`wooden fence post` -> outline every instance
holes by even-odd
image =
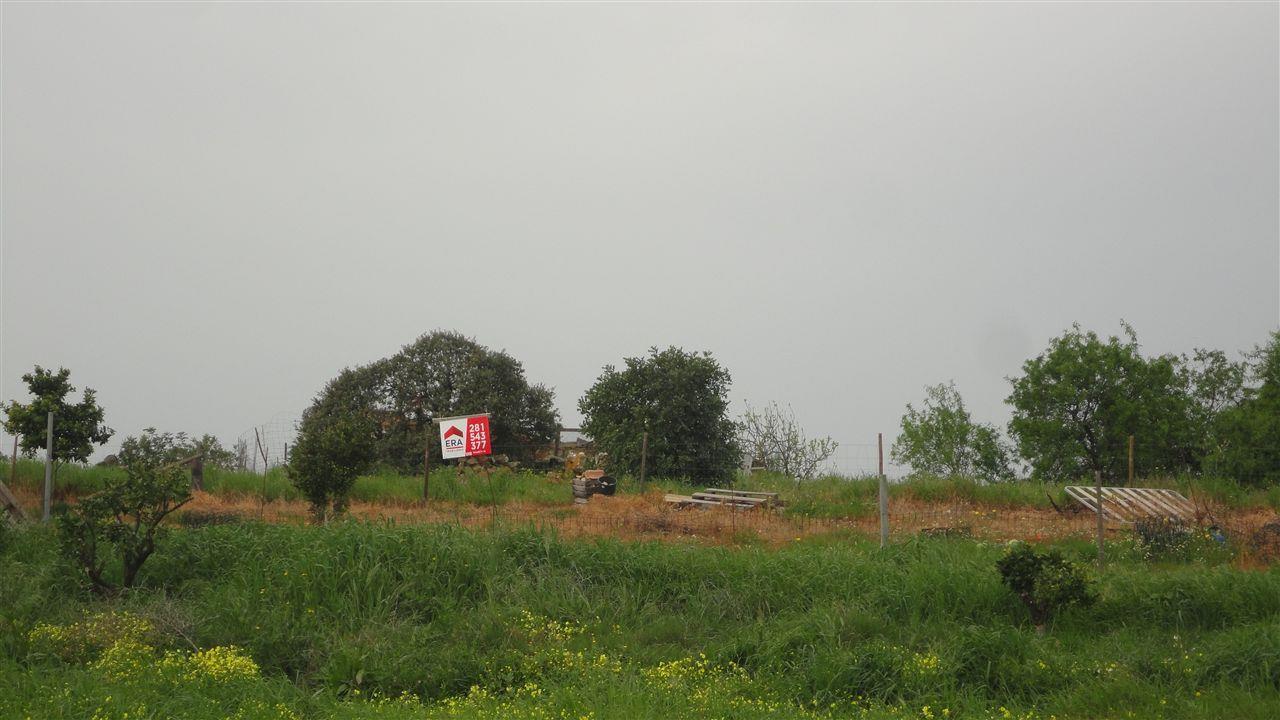
[[[1099,568],[1105,566],[1104,543],[1104,539],[1105,525],[1103,507],[1102,478],[1101,470],[1095,470],[1095,499],[1097,511],[1096,516],[1096,538]]]
[[[887,546],[889,538],[888,484],[884,471],[883,448],[883,434],[878,432],[878,460],[879,494],[880,536],[880,543],[882,548]]]

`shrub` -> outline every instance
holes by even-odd
[[[1042,554],[1026,543],[1017,542],[1013,544],[997,562],[997,567],[1006,586],[1015,593],[1027,608],[1038,631],[1042,632],[1045,624],[1060,610],[1072,605],[1089,605],[1095,598],[1083,569],[1075,563],[1065,558],[1056,549]]]
[[[155,550],[162,520],[191,499],[189,481],[181,468],[164,465],[165,447],[163,440],[151,429],[136,437],[131,437],[124,442],[119,458],[125,467],[125,477],[109,479],[103,490],[82,500],[58,516],[58,528],[61,547],[84,571],[94,591],[101,594],[115,591],[118,587],[106,577],[106,571],[112,549],[121,558],[121,587],[132,587],[142,565]]]
[[[288,470],[289,479],[306,497],[317,520],[321,521],[344,512],[348,503],[348,494],[357,477],[369,468],[375,457],[372,423],[361,411],[325,413],[314,408],[307,411],[302,420],[297,441],[290,455]]]

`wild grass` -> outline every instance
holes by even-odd
[[[478,505],[519,501],[547,505],[571,503],[567,480],[536,471],[497,469],[488,473],[449,466],[433,469],[428,490],[432,499]],[[734,488],[778,492],[787,500],[789,514],[821,518],[865,517],[877,511],[878,479],[873,476],[852,477],[826,476],[802,482],[773,473],[741,473],[731,484]],[[1071,504],[1061,484],[1030,481],[987,483],[964,477],[937,477],[920,475],[890,482],[890,497],[940,504],[959,502],[1009,508],[1017,507],[1050,508],[1051,500],[1061,508]],[[1170,478],[1141,478],[1136,486],[1167,487],[1232,508],[1268,508],[1280,510],[1280,487],[1253,488],[1224,477],[1181,476]],[[216,495],[235,495],[301,501],[301,493],[291,485],[284,468],[273,468],[266,475],[206,468],[205,490]],[[356,501],[406,503],[422,499],[422,476],[404,476],[393,471],[381,470],[357,478],[350,496]],[[100,489],[106,479],[123,473],[119,468],[66,464],[59,469],[54,489],[63,495],[92,493]],[[693,487],[683,482],[657,478],[641,483],[630,476],[619,478],[619,493],[646,492],[657,488],[676,493],[688,493]],[[15,485],[35,492],[43,485],[43,464],[36,460],[18,459]]]
[[[1150,565],[1124,556],[1096,574],[1100,601],[1057,617],[1044,636],[1036,633],[1022,605],[1003,588],[993,565],[1002,548],[974,541],[915,540],[885,549],[847,536],[815,537],[778,550],[673,544],[571,541],[523,527],[476,533],[456,527],[343,522],[311,527],[233,524],[174,531],[144,569],[142,588],[115,599],[95,602],[79,591],[48,527],[0,533],[0,696],[0,717],[134,717],[144,705],[143,717],[854,717],[1263,718],[1280,713],[1280,571],[1252,572],[1205,564]],[[98,661],[66,662],[34,651],[31,630],[40,623],[63,626],[100,612],[135,614],[163,631],[115,673]],[[227,683],[195,675],[179,683],[160,669],[165,655],[217,647],[238,648],[260,668],[252,679]],[[1088,548],[1066,544],[1067,554],[1086,560]]]

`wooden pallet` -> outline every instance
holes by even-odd
[[[664,500],[679,507],[729,507],[747,509],[762,507],[769,508],[780,507],[782,504],[776,493],[730,490],[715,488],[710,488],[690,495],[668,494],[664,496]]]
[[[1104,519],[1122,523],[1129,523],[1148,518],[1171,518],[1186,522],[1194,521],[1197,513],[1195,506],[1184,496],[1173,490],[1153,488],[1104,487],[1102,491],[1102,512]],[[1084,486],[1067,486],[1065,490],[1068,496],[1083,506],[1091,513],[1098,513],[1097,488]]]

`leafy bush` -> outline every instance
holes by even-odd
[[[1095,598],[1083,569],[1056,550],[1040,553],[1026,543],[1016,542],[997,562],[997,567],[1006,586],[1016,594],[1030,612],[1033,622],[1039,631],[1060,610],[1072,605],[1089,605]]]
[[[290,481],[307,497],[317,521],[344,513],[348,503],[348,494],[357,477],[374,462],[375,450],[372,423],[361,411],[325,413],[311,408],[304,415],[296,443],[291,453],[288,473]]]
[[[181,468],[164,465],[166,443],[151,429],[124,442],[119,456],[126,470],[124,477],[108,480],[103,490],[82,500],[58,516],[58,527],[61,547],[84,571],[95,593],[110,593],[118,588],[106,575],[111,550],[120,557],[122,587],[132,587],[142,564],[155,552],[161,521],[191,499],[189,481]]]

